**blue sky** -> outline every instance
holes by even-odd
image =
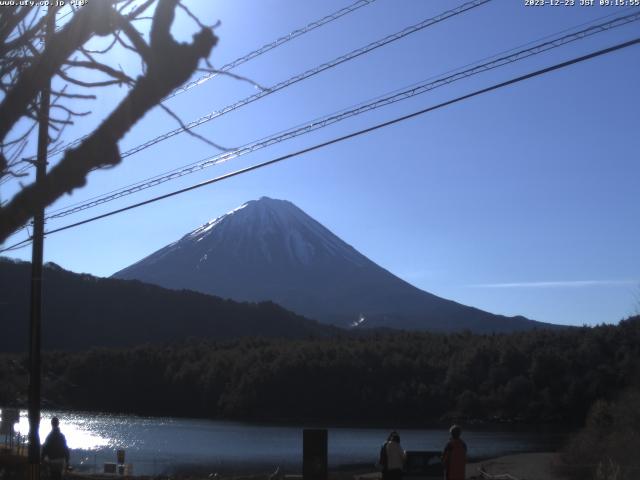
[[[107,276],[175,240],[209,220],[245,202],[263,195],[290,200],[375,262],[418,287],[435,294],[496,313],[526,316],[536,320],[575,325],[615,322],[640,310],[640,205],[638,201],[640,136],[638,132],[640,47],[636,46],[480,96],[402,123],[261,170],[48,237],[45,243],[45,258],[71,270]],[[246,143],[556,33],[607,15],[609,19],[640,10],[615,7],[558,6],[526,7],[524,1],[494,0],[290,87],[197,128],[196,132],[229,148]],[[639,21],[528,59],[478,75],[205,170],[85,212],[50,222],[51,229],[191,184],[420,109],[540,68],[639,36]],[[453,1],[381,0],[290,42],[234,70],[266,87],[461,4]],[[222,22],[216,33],[221,38],[210,59],[217,67],[351,3],[347,1],[238,0],[233,2],[190,0],[185,3],[206,23]],[[117,169],[91,173],[88,186],[60,200],[51,208],[58,208],[218,153],[211,147],[183,133],[126,159]],[[252,84],[220,76],[166,102],[186,122],[257,92]],[[177,126],[174,121],[158,109],[147,115],[120,144],[122,152]],[[94,114],[67,131],[68,141],[89,132],[123,95],[125,89],[105,88],[90,106]],[[177,38],[188,39],[196,27],[182,14],[172,29]],[[111,61],[135,72],[140,61],[124,52],[114,52]],[[16,191],[16,181],[0,190],[3,200]],[[29,247],[11,254],[14,258],[30,259]],[[7,244],[24,238],[17,234]]]

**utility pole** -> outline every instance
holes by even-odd
[[[29,465],[28,480],[40,480],[40,439],[39,434],[41,399],[41,313],[44,228],[44,205],[34,210],[33,226],[31,289],[30,326],[29,355],[29,380],[28,403],[29,431],[28,461]],[[36,186],[42,187],[47,167],[47,152],[49,140],[49,121],[51,82],[50,78],[40,94],[40,102],[38,116],[39,123],[36,168]],[[49,40],[55,29],[55,10],[54,6],[48,6],[47,21],[44,43],[44,49],[49,44]]]

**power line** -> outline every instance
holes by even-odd
[[[50,212],[55,213],[77,206],[92,203],[87,208],[103,203],[102,201],[94,205],[92,201],[109,197],[108,200],[121,197],[120,191],[126,194],[138,192],[137,187],[133,192],[128,191],[131,187],[135,187],[202,163],[204,168],[216,164],[214,160],[225,155],[219,155],[214,157],[209,157],[133,183],[99,195],[61,207]],[[484,66],[479,63],[488,60],[492,62],[507,58],[505,55],[516,51],[515,55],[519,55],[526,51],[541,48],[536,43],[556,37],[561,34],[592,23],[615,15],[609,14],[598,18],[520,45],[474,62],[442,73],[439,77],[454,73],[461,75],[463,69],[467,70],[473,66],[475,70]],[[555,38],[552,43],[554,47],[562,46],[557,43],[564,38],[564,43],[568,43],[567,37],[577,35],[581,37],[586,32],[597,33],[620,26],[639,19],[638,14],[629,16],[619,17],[610,22],[606,22],[563,37]],[[353,106],[323,117],[320,117],[287,130],[281,131],[269,136],[246,144],[233,150],[236,152],[257,143],[276,138],[300,127],[306,126],[310,123],[315,125],[340,113],[346,112],[357,106]],[[432,76],[425,80],[374,98],[377,101],[387,96],[396,94],[420,86],[426,82],[438,78],[439,76]],[[357,105],[358,108],[373,102],[368,100]],[[525,46],[534,45],[531,49],[522,50]],[[111,198],[112,194],[117,194],[115,198]],[[628,8],[622,11],[628,11],[633,9]],[[192,172],[188,170],[187,174]]]
[[[131,156],[160,142],[213,120],[235,110],[288,87],[374,50],[418,31],[482,5],[492,0],[474,0],[458,6],[454,9],[446,11],[434,17],[426,19],[416,24],[336,58],[332,60],[289,78],[269,88],[212,112],[173,130],[169,131],[120,154],[121,159]],[[89,136],[86,135],[51,152],[52,155],[59,153],[84,141]],[[25,166],[23,172],[31,167]]]
[[[307,33],[332,22],[363,7],[373,3],[377,0],[358,0],[348,6],[331,13],[325,16],[291,32],[222,66],[215,72],[209,73],[176,89],[162,100],[167,100],[187,91],[195,87],[203,84],[221,73],[227,72],[249,61],[274,49]],[[50,156],[60,153],[79,144],[89,136],[87,134],[68,143],[52,149],[49,153]],[[27,164],[17,171],[18,174],[26,172],[33,165]],[[73,9],[58,18],[59,20],[73,13]],[[0,181],[0,185],[5,182]]]
[[[406,36],[487,3],[492,0],[473,0],[433,17],[428,18],[418,23],[350,52],[302,73],[298,74],[267,89],[203,116],[196,120],[189,123],[184,126],[165,133],[120,154],[122,159],[135,154],[160,142],[210,121],[232,111],[315,75],[329,69],[339,65]],[[232,155],[239,150],[247,146],[224,153]]]
[[[31,235],[28,238],[12,245],[12,246],[6,248],[0,249],[0,253],[3,253],[18,250],[26,247],[31,244],[32,239]]]
[[[212,72],[202,76],[198,79],[177,88],[162,100],[167,100],[187,91],[206,82],[221,73],[227,72],[257,57],[313,30],[329,23],[372,3],[377,0],[358,0],[352,4],[328,15],[318,20],[312,22],[301,28],[295,30],[290,33],[260,47],[228,63]],[[57,154],[77,145],[86,139],[89,135],[86,135],[55,149],[49,154]]]
[[[130,149],[121,154],[122,159],[140,152],[160,142],[213,120],[235,110],[318,74],[361,56],[388,44],[450,18],[487,3],[492,0],[473,0],[433,17],[424,20],[393,34],[387,36],[320,65],[291,77],[257,93],[201,117],[185,125],[160,135],[144,143]]]
[[[149,204],[215,183],[292,158],[359,136],[402,122],[468,99],[557,70],[591,59],[623,49],[640,43],[640,37],[637,38],[547,67],[511,79],[429,107],[342,136],[257,164],[222,175],[196,184],[100,215],[58,228],[46,232],[47,235],[60,232],[104,218]],[[0,253],[12,249],[31,240],[27,239],[0,251]]]
[[[640,20],[640,12],[589,27],[589,28],[541,43],[514,53],[496,58],[488,62],[430,81],[425,81],[368,102],[339,112],[315,119],[309,122],[247,144],[234,150],[227,152],[172,170],[90,199],[55,210],[48,215],[47,219],[59,218],[76,213],[161,184],[264,148],[320,129],[358,115],[419,95],[462,79],[518,61],[607,30]]]
[[[358,9],[374,2],[376,0],[359,0],[354,3],[344,8],[313,22],[302,28],[293,31],[287,35],[267,44],[219,68],[217,72],[209,73],[196,80],[177,88],[169,95],[165,99],[169,99],[202,84],[218,75],[218,72],[226,72],[263,54],[306,33],[333,21]]]

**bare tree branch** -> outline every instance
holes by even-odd
[[[203,24],[190,10],[190,9],[183,4],[182,3],[178,3],[178,5],[182,10],[186,12],[189,17],[202,29],[211,29],[215,28],[218,24],[208,26]]]
[[[177,4],[177,0],[158,0],[151,31],[146,74],[138,78],[134,86],[110,115],[78,147],[67,150],[61,160],[50,170],[41,184],[32,184],[25,187],[0,209],[0,243],[18,228],[25,224],[36,210],[52,203],[63,195],[85,185],[87,175],[92,169],[116,166],[122,159],[117,143],[135,123],[174,89],[189,79],[198,66],[201,59],[207,58],[218,40],[210,29],[203,29],[194,35],[191,43],[177,43],[170,34]],[[71,41],[68,31],[72,31],[84,39],[93,29],[100,35],[108,31],[103,23],[96,29],[95,21],[84,16],[91,5],[99,5],[103,2],[91,2],[79,12],[57,36],[55,45],[64,50],[60,53],[47,47],[44,53],[55,56],[31,71],[31,76],[36,72],[53,74],[59,70],[65,60],[72,52],[71,47],[60,45],[61,38]],[[5,98],[0,108],[0,134],[3,138],[8,128],[15,123],[12,119],[17,116],[8,106]],[[23,100],[32,92],[27,86],[21,85],[22,93],[9,104],[18,109],[27,103]],[[81,16],[90,25],[80,25],[77,21]],[[110,15],[116,29],[117,15]],[[9,120],[4,120],[3,111],[12,116]],[[84,43],[76,40],[73,44],[77,48]],[[109,9],[109,14],[115,10]]]
[[[133,20],[137,18],[149,8],[155,1],[156,0],[146,0],[145,2],[140,5],[126,16],[129,20]],[[123,9],[120,9],[119,12],[121,15]],[[123,7],[126,8],[126,5]]]
[[[270,88],[265,87],[251,79],[247,77],[233,73],[228,71],[220,70],[213,68],[199,68],[198,71],[206,73],[210,73],[227,76],[236,80],[246,82],[259,89],[263,91],[268,91]]]
[[[85,99],[94,100],[98,97],[97,96],[92,94],[75,94],[58,91],[52,91],[52,95],[55,95],[63,98],[76,99]]]
[[[93,54],[102,54],[106,53],[111,50],[116,43],[117,41],[117,37],[118,36],[114,35],[114,38],[110,44],[102,50],[90,50],[83,48],[82,47],[81,51],[86,52]]]
[[[98,82],[87,82],[75,79],[67,75],[64,71],[60,70],[56,74],[66,81],[75,85],[90,88],[103,87],[113,85],[122,84],[123,82],[119,80],[109,80]]]
[[[225,152],[230,150],[229,148],[223,147],[201,135],[194,132],[186,126],[177,114],[176,114],[164,104],[160,102],[159,106],[168,114],[177,121],[184,132],[195,138],[200,140],[209,145],[217,149]]]
[[[73,116],[85,116],[89,115],[92,111],[87,111],[79,112],[72,110],[65,106],[57,104],[52,104],[50,108],[55,108],[63,110]]]
[[[21,32],[19,36],[16,39],[0,44],[0,56],[4,56],[8,51],[15,50],[30,43],[42,30],[44,26],[46,18],[43,16],[37,23],[33,22],[28,28]]]
[[[42,90],[45,84],[60,68],[66,59],[89,39],[93,34],[106,35],[115,28],[110,20],[112,11],[111,7],[112,1],[88,2],[86,6],[82,8],[62,30],[53,35],[51,40],[42,53],[35,59],[33,64],[24,71],[14,86],[7,94],[0,104],[0,139],[4,138],[23,113],[34,100],[38,92]]]
[[[32,11],[33,7],[27,6],[23,6],[15,9],[2,9],[0,13],[0,40],[2,44],[6,44],[8,39],[11,34],[23,21],[28,15]]]
[[[134,80],[123,72],[116,70],[109,66],[95,61],[95,60],[89,62],[85,61],[68,60],[64,64],[73,67],[77,67],[91,69],[100,71],[114,78],[118,83],[122,83],[133,84]]]
[[[136,51],[148,65],[152,60],[152,53],[149,46],[140,34],[131,24],[127,19],[116,13],[116,21],[118,26],[132,43],[133,48],[121,41],[121,44],[126,48]],[[115,37],[119,39],[119,36]]]

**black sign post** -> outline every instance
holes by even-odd
[[[303,480],[327,480],[328,472],[328,435],[326,429],[303,429]]]

